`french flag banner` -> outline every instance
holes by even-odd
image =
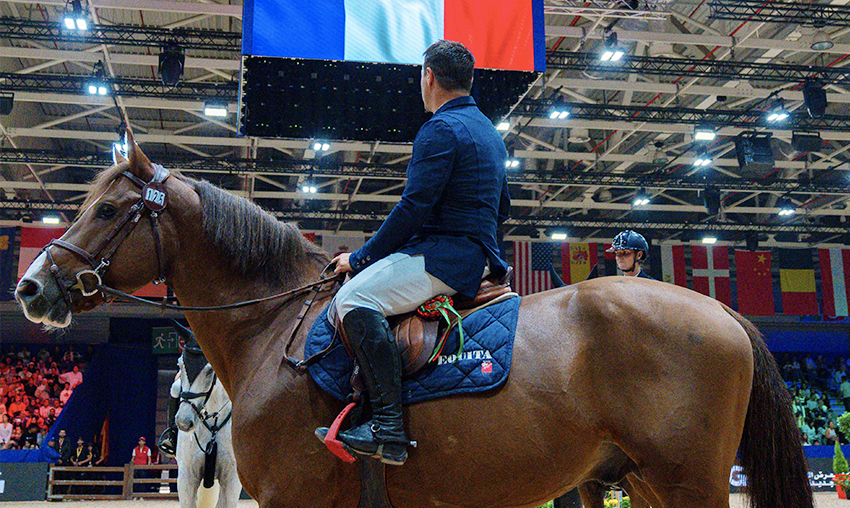
[[[848,316],[848,290],[850,290],[850,250],[838,248],[818,249],[821,271],[823,303],[823,316]]]
[[[545,68],[545,52],[543,0],[313,0],[306,2],[299,0],[245,0],[243,11],[243,55],[402,64],[422,64],[424,51],[434,42],[445,39],[463,43],[475,55],[477,68],[543,72]]]

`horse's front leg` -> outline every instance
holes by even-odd
[[[200,484],[200,477],[195,473],[194,468],[187,467],[183,470],[179,470],[177,482],[180,508],[197,508],[197,491]]]
[[[235,459],[232,454],[224,458],[229,458],[229,462],[222,464],[220,459],[218,478],[220,489],[216,508],[236,508],[238,500],[242,490],[242,486],[237,473]]]

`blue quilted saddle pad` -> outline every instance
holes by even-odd
[[[457,355],[459,334],[457,329],[452,331],[440,356],[434,361],[402,381],[402,395],[404,405],[451,395],[482,392],[498,387],[507,380],[510,368],[520,300],[518,296],[476,311],[463,319],[464,345],[462,356]],[[336,346],[320,361],[308,367],[309,374],[321,388],[339,400],[345,401],[352,390],[350,383],[354,363],[338,340]],[[317,353],[329,346],[334,334],[334,328],[327,318],[326,307],[311,327],[305,348],[305,358]]]

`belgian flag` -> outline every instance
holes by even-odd
[[[787,315],[818,315],[818,306],[812,253],[811,249],[784,249],[779,251],[780,257],[780,279],[783,309],[783,313]]]

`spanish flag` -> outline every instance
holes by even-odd
[[[561,248],[561,261],[563,281],[567,284],[572,284],[586,280],[592,269],[597,264],[598,258],[597,247],[597,243],[562,243]]]
[[[787,315],[818,315],[818,306],[812,253],[811,249],[784,249],[779,251],[780,257],[780,279],[783,309],[783,313]]]

